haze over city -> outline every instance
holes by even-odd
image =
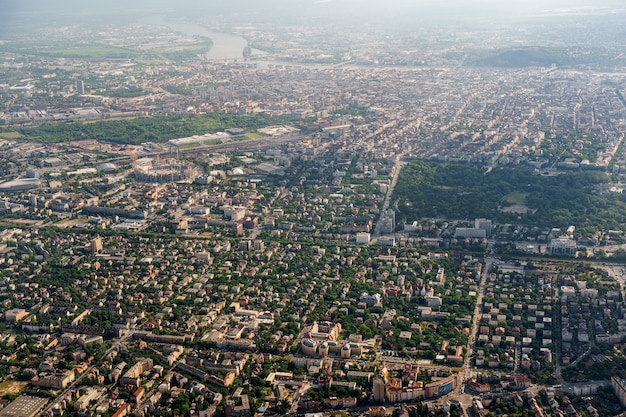
[[[469,21],[476,19],[481,22],[491,19],[515,19],[542,18],[554,16],[583,16],[606,15],[623,13],[626,7],[622,2],[615,0],[603,0],[599,1],[581,0],[566,1],[560,0],[541,1],[537,0],[517,0],[511,1],[489,0],[446,0],[437,2],[398,0],[383,1],[377,0],[270,0],[261,2],[244,0],[230,1],[217,0],[209,2],[188,0],[174,2],[165,0],[149,1],[136,1],[131,4],[118,0],[88,3],[71,0],[61,0],[52,4],[46,1],[32,0],[21,2],[8,0],[3,3],[3,22],[8,25],[15,18],[43,19],[62,15],[69,19],[73,19],[96,15],[105,15],[109,18],[116,14],[121,18],[125,15],[139,13],[169,11],[200,14],[232,15],[250,19],[261,18],[266,21],[272,21],[270,16],[300,18],[338,15],[342,17],[364,17],[385,19],[410,18],[420,21],[431,18],[440,21],[463,18]]]

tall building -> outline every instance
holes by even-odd
[[[98,253],[103,250],[102,238],[100,237],[95,237],[91,242],[91,252],[94,254]]]
[[[82,95],[83,94],[85,93],[84,84],[85,83],[81,80],[77,80],[75,85],[76,91],[77,93]]]
[[[378,402],[385,402],[385,381],[381,378],[376,378],[374,379],[373,384],[373,392],[374,400]]]
[[[612,387],[622,406],[626,406],[626,381],[620,378],[613,376],[611,379],[611,383]]]
[[[385,210],[381,215],[379,222],[380,222],[380,233],[384,234],[389,233],[393,233],[395,230],[395,210]]]
[[[37,179],[40,178],[40,174],[38,169],[36,167],[32,166],[28,166],[27,170],[26,171],[25,178],[33,178]]]
[[[491,236],[492,225],[492,221],[488,219],[481,218],[475,220],[475,228],[478,229],[485,230],[487,236]]]

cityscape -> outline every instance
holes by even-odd
[[[56,6],[37,0],[31,5],[10,4],[0,22],[0,300],[0,417],[69,416],[229,416],[525,416],[621,416],[626,414],[626,142],[626,51],[623,28],[626,10],[619,2],[516,1],[506,7],[486,0],[445,0],[440,6],[400,1],[315,1],[221,2],[206,6],[190,0],[89,5],[66,0]]]

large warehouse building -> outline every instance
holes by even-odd
[[[27,396],[20,396],[6,407],[0,411],[0,417],[33,417],[38,416],[40,411],[48,401],[48,398],[43,398]]]

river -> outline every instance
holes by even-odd
[[[139,23],[162,26],[165,26],[176,32],[183,33],[190,36],[197,36],[206,38],[210,38],[213,43],[212,48],[206,56],[210,60],[227,60],[242,59],[244,47],[248,46],[248,42],[245,38],[235,35],[219,32],[212,31],[205,27],[198,24],[167,20],[166,15],[155,15],[146,17],[141,19]],[[263,51],[252,49],[251,51],[253,56],[257,56],[265,54]]]

